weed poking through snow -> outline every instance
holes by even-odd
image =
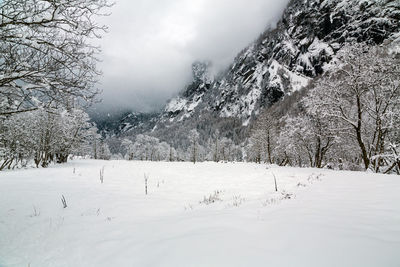
[[[297,185],[297,187],[306,187],[307,185],[303,183],[299,182]]]
[[[100,168],[100,180],[103,185],[104,179],[104,165],[101,170]]]
[[[67,208],[67,203],[65,198],[63,194],[61,198],[62,204],[64,209]]]
[[[280,196],[278,197],[267,199],[263,204],[264,208],[266,206],[278,204],[285,200],[295,199],[295,194],[291,193],[292,192],[287,192],[284,190],[280,192]]]
[[[238,207],[242,205],[245,201],[245,198],[242,198],[241,195],[235,195],[233,196],[233,200],[232,204],[234,207]]]
[[[307,178],[309,179],[307,179],[310,184],[311,184],[316,181],[321,181],[321,177],[324,175],[320,173],[321,174],[317,174],[313,173]]]
[[[145,188],[145,195],[149,194],[148,193],[148,182],[149,176],[145,174],[144,173]]]
[[[189,204],[189,205],[184,207],[185,212],[187,210],[193,210],[193,205]]]
[[[271,171],[272,175],[273,175],[275,188],[275,192],[278,192],[278,188],[277,181],[275,174]]]
[[[292,193],[284,191],[282,191],[281,194],[282,195],[281,198],[283,200],[287,199],[291,199],[295,198],[295,195]]]
[[[208,196],[204,196],[203,200],[198,203],[208,205],[214,203],[218,201],[222,201],[221,197],[220,196],[222,192],[222,191],[217,190],[215,191],[207,197]]]
[[[32,217],[38,217],[40,215],[40,211],[34,206],[33,207],[33,213],[29,216]]]

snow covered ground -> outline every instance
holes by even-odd
[[[48,169],[31,169],[0,173],[0,266],[41,266],[86,266],[136,266],[140,267],[149,266],[308,266],[362,266],[391,267],[400,266],[400,177],[352,172],[343,172],[324,170],[274,167],[267,169],[265,165],[238,163],[169,163],[77,160],[62,166],[53,166]],[[144,174],[148,175],[148,196],[144,192]],[[104,165],[104,183],[100,184],[99,173]],[[69,207],[63,209],[61,199],[63,194]],[[273,173],[276,177],[279,191],[276,194]]]

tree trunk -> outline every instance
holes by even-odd
[[[362,113],[361,100],[359,95],[357,95],[357,106],[358,118],[356,130],[357,141],[361,150],[363,162],[366,170],[369,168],[370,161],[368,155],[365,145],[362,139],[362,132],[361,134],[362,126]]]
[[[271,151],[270,136],[270,132],[268,129],[267,136],[267,146],[268,160],[270,164],[272,164]]]

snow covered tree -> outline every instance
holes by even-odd
[[[146,149],[147,155],[146,153],[146,158],[151,161],[156,161],[157,159],[157,155],[158,149],[159,139],[151,136],[145,136],[146,144]]]
[[[342,49],[338,56],[340,66],[318,81],[309,94],[310,105],[314,113],[320,112],[322,117],[326,120],[339,119],[341,123],[336,128],[339,134],[345,135],[357,144],[365,170],[370,167],[378,172],[384,162],[379,155],[384,154],[388,136],[393,131],[398,131],[400,125],[392,118],[399,116],[400,94],[400,55],[388,53],[387,47],[369,47],[358,45],[354,47],[346,47]]]
[[[267,156],[267,160],[271,165],[273,162],[273,158],[272,154],[275,144],[276,133],[277,123],[278,122],[277,117],[274,113],[270,112],[265,112],[263,113],[262,113],[259,120],[258,119],[258,123],[256,131],[261,131],[261,133],[259,133],[261,139],[264,144],[263,148],[264,147],[266,151]]]
[[[112,156],[112,155],[109,148],[107,143],[102,140],[99,145],[98,152],[98,159],[106,160],[110,160]]]
[[[250,137],[250,143],[248,147],[249,151],[248,151],[251,156],[252,160],[259,162],[264,161],[272,164],[274,160],[273,159],[273,152],[276,141],[277,135],[277,127],[278,121],[277,117],[271,110],[267,109],[259,115],[259,117]]]
[[[91,125],[89,128],[85,129],[84,134],[85,132],[84,140],[79,146],[74,149],[73,148],[72,154],[77,156],[88,157],[95,159],[99,158],[98,157],[98,151],[101,138],[101,135],[97,133],[98,131],[97,127],[95,125]]]
[[[10,169],[15,164],[19,161],[23,161],[24,159],[28,159],[33,156],[34,148],[37,144],[38,140],[33,125],[35,118],[32,113],[25,116],[16,116],[10,117],[0,123],[0,170],[6,168]]]
[[[165,142],[160,142],[157,147],[157,160],[160,161],[166,161],[170,160],[171,156],[170,152],[171,153],[172,152],[171,148],[169,144]]]
[[[125,149],[126,153],[126,159],[131,160],[135,159],[134,158],[134,151],[135,153],[134,147],[135,149],[133,142],[130,140],[126,138],[122,140],[122,144],[121,144],[124,149]]]
[[[233,156],[232,153],[234,149],[234,144],[232,140],[228,138],[225,137],[221,139],[220,144],[220,158],[224,161],[231,161],[233,160]]]
[[[79,151],[83,151],[83,147],[87,147],[94,137],[97,129],[90,123],[88,115],[80,109],[72,109],[69,111],[62,108],[40,109],[34,111],[23,113],[17,113],[9,116],[3,120],[1,125],[0,142],[1,154],[0,156],[1,166],[10,168],[12,163],[16,164],[25,160],[33,159],[36,166],[46,167],[52,162],[63,163],[68,160],[68,156]]]
[[[320,117],[308,115],[302,115],[285,119],[285,125],[281,130],[281,135],[279,139],[280,145],[280,149],[283,150],[285,155],[290,157],[292,161],[297,161],[298,166],[302,166],[306,161],[312,167],[322,168],[327,154],[330,148],[334,145],[335,137],[330,132],[328,127]]]
[[[214,132],[213,136],[214,142],[213,160],[213,161],[218,162],[219,162],[220,158],[219,157],[219,143],[220,133],[218,129]]]
[[[160,152],[162,152],[162,157],[168,158],[165,155],[169,153],[169,148],[165,148],[165,144],[162,145],[161,150],[160,149],[160,143],[159,139],[151,136],[140,134],[138,135],[137,135],[134,143],[133,144],[132,151],[134,151],[135,157],[136,159],[143,160],[148,160],[153,161],[160,160],[161,156]],[[168,152],[164,151],[166,149],[168,150]]]
[[[56,159],[58,163],[63,163],[67,162],[67,157],[75,151],[81,149],[82,146],[92,141],[92,138],[96,137],[92,135],[97,129],[90,123],[90,119],[87,113],[80,109],[74,108],[69,111],[63,110],[58,117],[58,123],[60,130],[58,136],[55,136],[58,144],[55,153]]]
[[[96,16],[104,15],[103,9],[110,6],[106,0],[57,0],[53,1],[45,0],[2,0],[0,6],[0,116],[35,110],[39,107],[62,106],[67,106],[72,97],[73,101],[90,102],[98,91],[93,88],[100,73],[96,65],[99,48],[93,45],[92,39],[99,38],[101,33],[105,31],[106,27],[98,24],[95,20]]]
[[[175,148],[174,148],[171,146],[170,145],[169,156],[168,160],[171,162],[175,161],[176,157],[176,152]]]
[[[198,159],[198,146],[199,134],[196,129],[192,129],[189,133],[188,137],[191,145],[191,161],[195,164]]]
[[[147,160],[146,145],[145,136],[141,134],[139,134],[138,136],[137,134],[135,141],[133,145],[133,149],[135,152],[135,157],[140,160]]]
[[[247,152],[247,160],[249,161],[253,161],[257,163],[261,163],[263,157],[264,147],[263,136],[263,132],[259,130],[254,130],[251,135],[249,139],[249,142],[246,148]]]

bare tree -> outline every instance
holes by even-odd
[[[315,87],[309,94],[312,101],[312,111],[316,113],[320,112],[322,116],[326,120],[338,119],[342,124],[336,126],[337,132],[346,135],[347,139],[354,140],[358,146],[365,169],[369,168],[372,163],[373,170],[378,171],[384,162],[382,158],[377,156],[384,153],[388,136],[393,131],[398,131],[399,126],[393,118],[400,115],[399,111],[400,99],[400,59],[398,55],[388,53],[387,47],[376,47],[370,48],[360,45],[353,47],[346,47],[340,51],[338,68],[316,83]]]
[[[219,162],[220,159],[219,156],[220,151],[219,153],[220,148],[219,147],[219,143],[220,133],[218,129],[217,129],[214,134],[213,139],[215,139],[215,142],[213,156],[213,161],[218,162]]]
[[[107,30],[105,26],[97,24],[95,20],[96,16],[107,15],[102,11],[111,5],[105,0],[2,0],[0,6],[0,116],[35,110],[39,107],[57,106],[61,104],[66,107],[75,101],[90,102],[98,92],[94,87],[100,72],[96,67],[97,57],[100,48],[93,45],[92,39],[99,38],[101,33]]]
[[[134,146],[132,141],[126,138],[122,140],[122,146],[126,151],[126,158],[131,161],[132,160],[134,159]]]
[[[272,153],[276,142],[277,134],[276,132],[278,121],[276,114],[271,111],[270,109],[266,109],[258,118],[257,122],[252,132],[251,138],[254,151],[256,154],[256,161],[261,162],[262,158],[266,162],[273,164],[273,158]]]
[[[285,151],[286,155],[290,155],[300,166],[307,161],[309,162],[309,166],[313,167],[322,168],[324,165],[325,158],[328,152],[335,142],[335,136],[330,132],[330,128],[327,123],[329,123],[317,116],[313,116],[309,114],[303,114],[298,116],[285,119],[285,126],[281,129],[280,144],[280,148]]]
[[[191,159],[193,163],[196,163],[198,155],[198,146],[199,134],[196,129],[192,129],[189,133],[189,137],[188,135],[191,145]]]
[[[23,160],[28,160],[33,159],[37,167],[41,166],[46,167],[52,162],[63,163],[67,162],[69,155],[79,150],[83,151],[96,137],[97,128],[89,122],[89,116],[83,111],[79,109],[73,109],[69,112],[61,108],[59,109],[40,109],[22,114],[22,113],[12,115],[3,120],[1,124],[0,139],[0,170],[6,167],[11,168],[11,164],[23,163]],[[87,155],[91,153],[84,153]]]

